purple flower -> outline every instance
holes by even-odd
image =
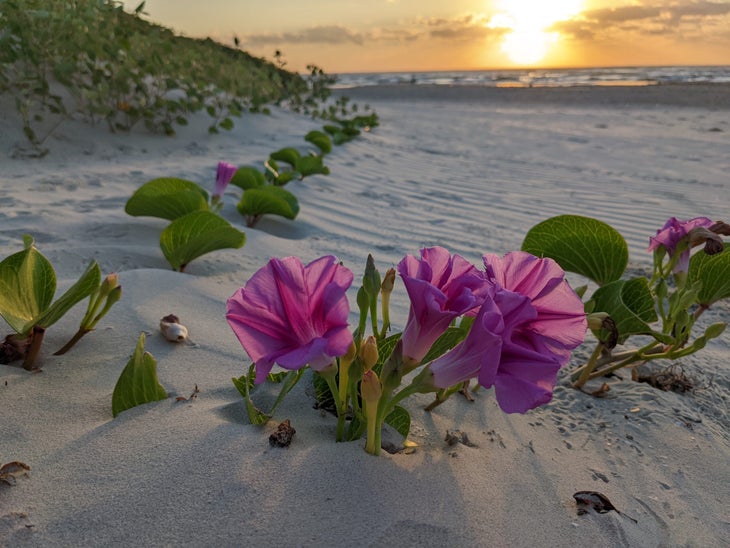
[[[501,312],[494,301],[490,297],[482,306],[465,340],[429,364],[429,368],[433,374],[434,385],[439,388],[446,388],[476,377],[480,383],[488,386],[492,384],[500,361],[504,324]]]
[[[551,259],[541,259],[524,252],[513,252],[501,257],[494,255],[484,255],[485,272],[482,276],[487,288],[478,285],[473,296],[482,300],[477,316],[465,340],[429,365],[433,384],[436,388],[446,388],[475,377],[485,387],[494,386],[497,400],[502,410],[509,413],[526,411],[550,401],[559,368],[569,360],[571,351],[583,341],[587,326],[582,302],[564,279],[564,271]]]
[[[214,191],[214,196],[221,197],[236,172],[238,168],[231,164],[224,162],[219,162],[217,168],[216,181]]]
[[[553,259],[536,257],[526,252],[511,252],[501,258],[495,255],[484,255],[484,261],[487,277],[495,286],[494,301],[502,314],[503,326],[499,333],[502,338],[502,348],[499,365],[492,380],[488,372],[479,374],[479,383],[486,387],[494,385],[498,403],[504,412],[523,412],[550,401],[559,368],[569,360],[571,351],[583,342],[587,326],[583,303],[564,279],[564,272]]]
[[[673,269],[674,272],[686,272],[689,267],[690,248],[688,236],[691,230],[698,227],[708,228],[714,224],[713,221],[706,217],[697,217],[690,220],[684,221],[672,217],[667,220],[662,229],[658,230],[656,236],[650,238],[650,243],[648,250],[653,251],[661,247],[665,249],[671,259],[679,247],[680,251],[680,255]],[[686,242],[681,241],[686,238]],[[686,244],[680,246],[680,243]]]
[[[330,365],[335,357],[345,355],[353,340],[347,321],[350,308],[345,294],[353,280],[352,272],[339,264],[334,256],[324,256],[304,266],[298,257],[275,258],[253,275],[243,288],[239,289],[227,302],[226,319],[240,342],[255,364],[257,384],[263,382],[275,363],[286,369],[294,370],[308,365],[318,371]]]
[[[538,315],[532,320],[523,324],[516,334],[526,345],[537,347],[541,344],[546,344],[559,359],[562,366],[568,362],[572,350],[583,342],[587,326],[583,302],[564,278],[566,272],[551,258],[538,258],[528,253],[520,251],[508,253],[501,258],[496,255],[488,254],[483,257],[487,278],[501,288],[527,296]]]
[[[425,356],[432,345],[454,319],[468,313],[475,313],[486,297],[489,287],[481,272],[459,255],[451,256],[447,250],[441,247],[421,249],[421,259],[408,255],[398,264],[398,270],[403,280],[411,302],[408,320],[402,335],[404,358],[414,363],[420,362]]]

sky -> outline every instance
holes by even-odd
[[[236,36],[241,48],[255,56],[272,60],[277,49],[289,70],[304,72],[311,63],[331,73],[406,71],[465,70],[537,67],[586,67],[684,65],[730,65],[730,0],[305,0],[145,0],[144,18],[191,37],[210,37],[232,47]],[[126,0],[122,3],[129,12],[138,6],[141,0]]]

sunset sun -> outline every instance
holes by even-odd
[[[503,0],[498,3],[500,11],[491,19],[490,26],[509,29],[502,42],[502,49],[514,63],[525,65],[534,64],[542,60],[548,52],[551,45],[559,39],[558,34],[548,30],[555,22],[567,19],[580,12],[582,0],[555,0],[548,2],[541,0]]]

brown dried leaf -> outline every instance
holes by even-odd
[[[602,514],[610,511],[614,511],[630,519],[636,523],[636,520],[622,513],[618,510],[615,507],[605,495],[599,492],[593,491],[579,491],[573,494],[573,496],[576,501],[578,507],[577,512],[578,515],[582,515],[588,513],[589,509],[592,509],[598,513]]]

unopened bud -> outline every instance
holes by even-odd
[[[361,345],[360,352],[360,356],[363,362],[366,371],[372,369],[378,360],[378,353],[377,342],[374,336],[370,335]]]
[[[371,370],[367,370],[363,375],[360,389],[362,398],[368,405],[376,404],[382,395],[382,385],[380,380],[375,372]]]
[[[107,275],[105,279],[101,282],[99,289],[99,294],[102,298],[109,294],[114,288],[118,287],[118,274],[112,273]]]
[[[122,286],[117,285],[110,291],[106,301],[106,306],[110,306],[117,302],[121,299],[122,293]]]
[[[391,268],[387,270],[385,275],[381,284],[381,292],[388,294],[392,292],[395,284],[396,273],[395,269]]]
[[[609,316],[608,313],[602,312],[587,314],[586,318],[589,329],[594,330],[598,330],[602,328],[604,320]]]
[[[354,360],[357,354],[357,348],[354,341],[353,341],[341,359],[350,363]]]

